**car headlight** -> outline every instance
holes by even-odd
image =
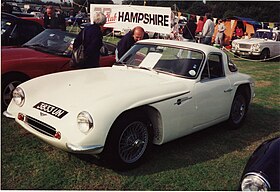
[[[23,106],[25,99],[25,95],[23,89],[22,89],[19,87],[17,87],[13,92],[13,101],[14,101],[16,105],[21,106],[19,107]]]
[[[252,50],[258,51],[260,47],[260,44],[253,44],[252,48],[254,49]]]
[[[268,181],[261,175],[257,173],[247,173],[242,181],[241,186],[241,190],[244,191],[268,191],[270,189],[270,185]]]
[[[93,120],[91,116],[88,112],[84,111],[83,111],[79,113],[77,117],[77,121],[78,127],[81,132],[85,134],[89,132],[89,130],[93,128]]]

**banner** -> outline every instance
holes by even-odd
[[[93,12],[96,11],[102,12],[107,16],[107,21],[104,27],[110,27],[115,29],[113,30],[126,31],[132,29],[136,26],[140,26],[144,28],[144,30],[150,32],[154,32],[168,34],[171,32],[171,7],[159,7],[145,6],[123,5],[99,4],[90,4],[90,14],[91,12],[90,18],[92,22],[93,18]]]

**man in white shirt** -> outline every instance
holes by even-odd
[[[203,37],[202,43],[205,44],[211,45],[212,39],[212,37],[214,33],[214,21],[213,23],[211,15],[210,13],[206,13],[206,15],[205,15],[207,20],[206,21],[203,27],[202,34],[202,39]]]

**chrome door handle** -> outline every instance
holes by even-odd
[[[226,93],[227,92],[231,92],[233,89],[234,88],[229,88],[223,91]]]

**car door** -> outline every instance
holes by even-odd
[[[271,42],[271,46],[270,55],[272,57],[279,55],[280,51],[280,33],[274,32],[273,35],[272,39],[275,41]]]
[[[231,104],[231,91],[232,91],[230,82],[227,78],[225,74],[224,67],[224,62],[227,62],[225,57],[224,59],[221,53],[212,53],[209,54],[201,75],[201,79],[195,85],[194,92],[194,96],[196,108],[196,114],[194,120],[194,128],[201,126],[210,124],[218,121],[226,117],[229,111]]]

